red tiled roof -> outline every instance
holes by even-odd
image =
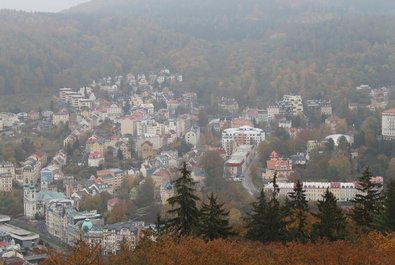
[[[277,152],[273,150],[270,156],[272,158],[278,158],[279,156]]]
[[[393,108],[383,111],[383,113],[394,114],[395,114],[395,108]]]
[[[341,183],[339,182],[331,182],[330,185],[331,188],[340,188],[341,187]]]
[[[269,170],[286,171],[291,170],[291,167],[287,160],[268,160],[267,163],[267,167]]]
[[[88,138],[86,142],[86,144],[92,144],[96,142],[98,141],[96,140],[98,140],[96,136],[92,136]]]
[[[178,100],[174,99],[172,99],[168,101],[168,104],[179,104]]]
[[[89,157],[89,159],[103,158],[103,157],[100,152],[90,152]]]

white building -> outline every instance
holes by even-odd
[[[283,97],[283,101],[291,104],[293,109],[293,115],[298,115],[296,114],[301,113],[303,112],[303,108],[302,97],[299,95],[284,95]]]
[[[31,183],[30,184],[26,183],[23,188],[24,194],[23,200],[24,202],[24,215],[28,218],[34,219],[37,216],[45,217],[45,211],[49,202],[50,203],[57,201],[61,201],[65,199],[65,195],[63,193],[52,191],[46,191],[42,190],[39,192],[37,192],[35,185]]]
[[[171,182],[166,182],[162,184],[161,183],[160,190],[160,196],[162,204],[163,205],[169,204],[168,203],[168,199],[174,196],[174,188]]]
[[[121,132],[122,136],[129,134],[131,135],[135,135],[137,130],[136,127],[136,121],[133,119],[129,117],[126,117],[121,120]]]
[[[83,109],[84,108],[88,109],[92,109],[94,104],[94,103],[95,102],[90,99],[81,98],[78,102],[78,105],[79,109]]]
[[[7,192],[12,191],[12,182],[13,178],[11,174],[5,173],[0,173],[0,192]]]
[[[230,177],[235,178],[239,178],[243,176],[244,175],[253,156],[255,151],[254,146],[250,145],[240,145],[237,149],[232,155],[225,163],[224,167],[225,167],[224,171],[227,176]]]
[[[196,126],[193,126],[190,131],[185,134],[185,139],[186,143],[193,145],[196,148],[200,141],[200,127]]]
[[[276,117],[276,116],[280,114],[280,106],[277,104],[272,104],[267,107],[267,113],[268,121],[274,120]]]
[[[161,135],[165,133],[165,125],[157,122],[153,120],[144,120],[140,122],[138,122],[136,123],[137,131],[137,136],[143,136],[144,134]]]
[[[99,152],[90,152],[88,158],[88,166],[91,167],[98,167],[104,163],[104,159],[103,155]]]
[[[261,142],[265,140],[265,132],[261,129],[248,126],[241,126],[243,127],[225,129],[222,134],[222,146],[226,152],[227,155],[231,155],[238,145],[257,145]]]
[[[121,116],[122,112],[122,108],[116,104],[112,103],[114,104],[112,104],[107,108],[107,112],[108,116],[114,117],[118,117]]]
[[[311,201],[318,201],[323,199],[323,196],[327,189],[334,194],[337,200],[341,202],[345,202],[353,200],[358,192],[357,188],[358,184],[357,182],[303,182],[302,184],[306,196],[306,200]],[[295,184],[286,182],[277,183],[279,190],[279,196],[288,196],[290,192],[293,192]],[[269,194],[273,192],[273,184],[269,183],[264,186],[264,191]],[[374,177],[370,181],[375,182],[383,183],[383,177]]]
[[[67,221],[66,209],[73,206],[73,201],[65,199],[66,200],[58,201],[54,202],[47,205],[47,209],[45,213],[45,218],[47,230],[52,236],[55,236],[63,241],[66,241],[66,230],[68,222]]]
[[[66,96],[68,92],[72,92],[72,89],[70,88],[60,88],[59,91],[59,98],[64,102],[66,102]]]
[[[395,139],[395,108],[393,108],[391,109],[385,110],[382,114],[382,136],[386,139]]]
[[[24,216],[26,216],[28,218],[34,218],[36,213],[37,198],[36,197],[36,189],[33,184],[26,184],[24,187]]]
[[[54,113],[52,117],[52,124],[57,125],[61,123],[62,123],[66,124],[69,120],[69,112],[68,114],[67,110],[63,109],[58,113]]]
[[[283,182],[279,182],[277,183],[278,189],[278,196],[282,197],[286,197],[291,192],[293,192],[295,184],[293,183]],[[271,182],[269,183],[264,185],[264,192],[271,195],[273,191],[273,183]]]
[[[0,174],[8,174],[12,175],[12,179],[15,179],[16,174],[15,171],[15,167],[13,163],[5,161],[1,162],[0,163]]]
[[[145,142],[148,141],[153,145],[153,149],[156,150],[160,149],[163,145],[163,140],[159,135],[151,134],[144,134],[143,136],[137,139],[136,144],[136,148],[139,153],[141,149],[141,145]]]

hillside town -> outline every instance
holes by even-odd
[[[62,87],[51,102],[50,108],[16,113],[0,113],[0,126],[1,140],[5,142],[17,142],[24,146],[24,151],[32,150],[24,156],[16,153],[12,160],[0,161],[0,192],[10,193],[15,189],[23,189],[23,216],[13,220],[6,216],[0,217],[0,254],[15,251],[25,253],[43,243],[38,234],[45,235],[59,243],[71,245],[79,239],[88,243],[99,242],[104,255],[115,254],[121,247],[121,243],[126,237],[131,249],[135,248],[145,231],[155,229],[152,216],[168,206],[168,199],[174,195],[173,180],[178,177],[180,164],[185,162],[201,192],[207,188],[207,178],[213,178],[202,159],[209,154],[219,158],[220,163],[215,165],[221,173],[216,177],[240,186],[249,194],[256,194],[261,189],[270,194],[273,190],[273,175],[277,176],[279,195],[285,197],[294,189],[296,179],[302,177],[307,201],[319,201],[327,189],[334,193],[339,202],[346,203],[354,199],[359,184],[353,175],[359,155],[356,141],[361,141],[359,132],[344,124],[346,120],[336,115],[330,99],[305,99],[298,95],[283,95],[282,100],[272,102],[265,108],[240,106],[236,98],[218,97],[215,103],[217,115],[208,114],[206,107],[199,102],[197,94],[184,88],[182,74],[175,74],[165,68],[157,72],[143,73],[130,73],[124,76],[106,77],[78,89]],[[355,91],[369,94],[370,103],[362,107],[359,103],[349,103],[349,110],[361,108],[376,112],[380,110],[382,118],[380,138],[382,142],[395,140],[395,108],[386,109],[391,89],[383,88],[373,89],[368,86],[359,86]],[[304,173],[317,174],[312,168],[324,154],[328,157],[334,177],[310,179]],[[291,152],[280,144],[274,145],[274,136],[280,141],[291,140],[293,144]],[[90,209],[87,205],[98,198],[103,201],[101,209]],[[35,233],[24,230],[37,223],[42,224],[40,229]],[[37,145],[34,139],[50,139],[51,145]],[[383,184],[384,176],[374,176],[371,181]],[[346,164],[339,164],[341,159],[346,160]],[[313,130],[321,135],[314,137]]]

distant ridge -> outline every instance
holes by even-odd
[[[395,11],[395,1],[387,0],[258,0],[245,0],[241,1],[233,0],[151,0],[92,0],[85,3],[83,3],[62,12],[67,13],[79,13],[102,14],[113,14],[143,12],[146,14],[163,14],[171,10],[181,9],[182,10],[201,8],[213,6],[220,7],[222,6],[227,7],[234,5],[259,5],[262,7],[269,6],[271,7],[276,6],[283,9],[292,8],[299,8],[301,7],[311,9],[332,8],[358,12],[372,12],[388,13]]]
[[[176,0],[94,0],[58,13],[53,14],[0,11],[0,106],[5,95],[49,94],[60,87],[76,87],[88,84],[93,80],[103,76],[153,70],[164,65],[185,76],[185,84],[195,90],[203,100],[210,101],[212,94],[220,96],[224,95],[241,98],[242,104],[251,103],[258,95],[263,101],[297,89],[301,95],[321,97],[326,96],[340,97],[337,88],[342,89],[344,96],[361,83],[379,86],[395,84],[395,65],[392,60],[395,56],[393,45],[395,41],[395,16],[382,13],[391,13],[395,1],[380,0]]]

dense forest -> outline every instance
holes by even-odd
[[[78,87],[104,75],[120,74],[150,70],[165,66],[184,74],[187,86],[199,93],[201,99],[208,101],[212,92],[219,95],[226,94],[240,98],[242,104],[255,104],[257,97],[260,103],[281,97],[283,93],[295,91],[310,98],[324,96],[342,100],[351,93],[354,87],[363,83],[375,86],[391,85],[395,83],[395,48],[394,44],[395,36],[393,29],[395,25],[394,6],[390,1],[375,1],[374,6],[367,1],[358,1],[358,5],[354,5],[355,0],[341,1],[317,1],[301,0],[262,1],[252,0],[240,2],[235,0],[197,1],[166,0],[133,1],[117,0],[112,2],[96,0],[61,13],[53,14],[20,12],[5,10],[0,12],[0,93],[5,100],[5,95],[30,97],[34,94],[48,94],[63,86]]]

